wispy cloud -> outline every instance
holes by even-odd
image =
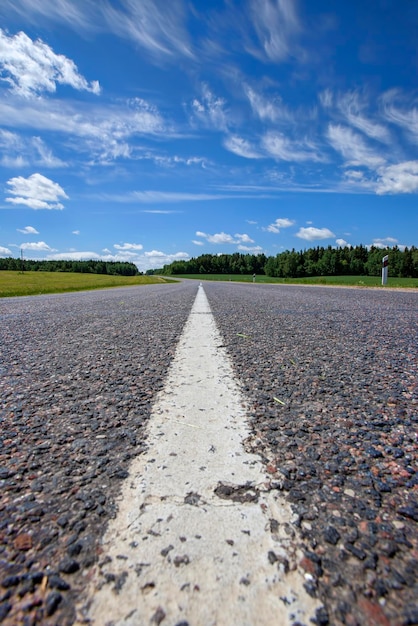
[[[384,159],[365,143],[364,138],[350,129],[350,128],[339,125],[329,124],[328,129],[328,139],[333,148],[342,155],[345,160],[346,165],[365,166],[374,169],[385,163]]]
[[[94,29],[96,30],[98,25],[98,15],[96,11],[98,4],[95,0],[84,0],[81,4],[72,0],[43,0],[40,2],[37,0],[20,0],[17,2],[14,0],[2,0],[0,11],[0,16],[2,10],[4,15],[9,14],[14,14],[21,18],[26,19],[36,24],[44,24],[46,20],[56,21],[60,23],[65,23],[73,29],[84,31]]]
[[[258,159],[264,157],[261,153],[251,145],[249,141],[235,135],[227,137],[224,141],[224,147],[229,151],[239,156],[249,159]]]
[[[278,95],[269,99],[249,86],[247,84],[244,88],[245,93],[250,103],[252,110],[257,117],[264,121],[276,122],[276,121],[280,120],[288,122],[293,121],[294,117],[288,108],[284,106],[282,100]]]
[[[0,255],[3,256],[12,256],[12,253],[10,249],[6,247],[2,246],[0,246]]]
[[[37,24],[44,24],[46,20],[61,23],[79,32],[110,32],[126,40],[130,40],[147,52],[156,61],[182,56],[192,60],[194,56],[186,26],[185,3],[181,0],[172,0],[169,4],[163,0],[121,0],[117,3],[84,0],[80,3],[73,0],[19,0],[19,4],[12,0],[2,0],[4,13],[17,13],[19,17],[28,19]]]
[[[225,109],[226,103],[223,98],[215,96],[210,89],[207,84],[203,84],[201,90],[201,96],[192,100],[192,110],[194,118],[198,120],[207,127],[222,131],[226,131],[228,127],[227,116]]]
[[[172,0],[168,3],[164,0],[126,0],[122,0],[120,9],[109,3],[104,4],[102,8],[107,27],[113,32],[124,38],[129,38],[133,40],[149,53],[152,57],[157,59],[181,56],[191,59],[194,57],[188,32],[185,26],[186,15],[184,2],[180,0]]]
[[[27,178],[21,176],[12,178],[7,183],[11,196],[6,197],[6,202],[16,205],[21,205],[26,206],[32,209],[64,209],[63,205],[58,199],[63,198],[67,199],[68,196],[59,184],[36,172]]]
[[[297,2],[294,0],[250,0],[250,6],[252,22],[258,41],[256,46],[252,46],[249,50],[253,55],[266,60],[279,62],[287,59],[291,54],[295,54],[295,37],[301,29],[301,25],[297,13]]]
[[[338,98],[338,106],[346,121],[352,126],[356,128],[369,137],[376,140],[387,143],[390,141],[390,133],[387,127],[367,117],[363,112],[367,108],[367,104],[365,100],[361,98],[358,92],[348,92]]]
[[[0,28],[0,79],[8,84],[11,91],[21,96],[27,97],[39,94],[43,92],[55,92],[57,84],[69,85],[77,90],[89,91],[96,94],[100,94],[100,87],[98,81],[89,82],[80,74],[74,62],[63,55],[57,54],[46,44],[40,40],[32,41],[23,31],[10,37]]]
[[[31,101],[31,106],[19,103],[17,107],[13,98],[0,100],[0,115],[3,125],[23,129],[29,128],[38,131],[59,132],[73,140],[74,150],[83,153],[87,152],[93,161],[105,162],[119,158],[134,158],[135,154],[131,142],[137,136],[169,135],[170,130],[163,120],[156,107],[139,98],[130,99],[125,106],[112,104],[105,106],[86,106],[38,99]],[[45,164],[49,162],[50,167],[61,165],[41,142],[34,142],[34,147]]]
[[[312,241],[328,239],[336,237],[335,235],[330,229],[326,228],[305,227],[301,227],[296,234],[296,236],[304,240],[308,241]]]
[[[391,89],[381,96],[381,101],[384,115],[386,120],[391,123],[401,127],[409,141],[415,144],[418,140],[418,107],[414,102],[398,89]]]
[[[312,141],[306,138],[302,138],[297,140],[292,140],[280,133],[272,131],[265,134],[262,141],[262,144],[268,154],[275,159],[291,162],[302,162],[306,161],[319,162],[323,162],[325,159]]]
[[[0,162],[4,167],[12,168],[28,166],[28,165],[37,166],[41,166],[45,168],[56,168],[67,167],[67,164],[57,157],[52,152],[41,138],[36,136],[28,138],[12,132],[0,129],[0,148],[3,152]]]

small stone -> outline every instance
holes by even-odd
[[[275,563],[278,561],[278,557],[276,555],[274,551],[269,551],[268,554],[268,559],[269,563],[273,565]]]
[[[52,574],[48,579],[48,583],[49,587],[53,589],[57,589],[61,591],[65,591],[70,589],[71,588],[69,584],[59,576],[56,574]]]
[[[68,574],[71,574],[77,572],[80,568],[79,564],[76,560],[69,557],[65,557],[59,564],[58,568],[60,572]]]
[[[188,565],[190,561],[188,555],[183,555],[181,556],[179,555],[174,558],[173,562],[176,567],[178,567],[181,565]]]
[[[27,533],[22,533],[16,537],[13,543],[15,548],[20,551],[27,551],[31,549],[33,545],[33,541],[32,536]]]
[[[323,533],[324,540],[328,543],[335,545],[337,544],[340,538],[340,534],[336,528],[332,526],[327,526],[329,527],[326,527]]]
[[[329,618],[328,613],[325,608],[326,607],[321,607],[316,610],[315,617],[312,621],[319,626],[327,626],[329,623]]]
[[[162,608],[158,607],[151,619],[151,623],[156,625],[159,626],[166,616],[166,614]]]
[[[18,576],[10,575],[12,576],[8,576],[2,580],[1,585],[2,587],[6,589],[17,586],[18,585],[20,581],[20,577]]]
[[[174,546],[170,544],[167,548],[162,549],[160,553],[163,557],[166,557],[169,553],[170,551],[174,549]]]
[[[360,560],[364,560],[366,557],[366,555],[365,551],[360,548],[357,547],[352,544],[348,543],[345,544],[345,549],[349,552],[354,556]]]
[[[0,622],[3,621],[11,610],[12,609],[12,605],[8,602],[4,602],[0,604]]]
[[[60,593],[55,591],[50,593],[46,599],[45,604],[45,611],[47,616],[49,616],[53,615],[58,607],[62,600],[62,597]]]
[[[414,503],[412,503],[412,504],[401,507],[397,509],[398,514],[404,517],[406,517],[414,520],[414,521],[418,522],[418,504]]]

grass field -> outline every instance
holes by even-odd
[[[22,272],[2,270],[0,274],[0,297],[9,297],[35,295],[108,288],[113,287],[141,285],[170,282],[173,280],[151,276],[117,276],[81,273],[51,272]]]
[[[297,278],[287,279],[273,278],[260,275],[255,278],[256,283],[294,284],[313,285],[349,286],[364,287],[377,287],[386,288],[381,285],[381,277],[367,276],[324,276],[308,278]],[[196,274],[194,275],[177,275],[172,278],[186,278],[200,280],[246,282],[253,282],[253,275],[203,274]],[[418,278],[399,278],[389,277],[387,287],[392,288],[418,288]]]
[[[126,286],[173,282],[178,278],[186,278],[200,280],[246,282],[253,282],[253,275],[182,275],[170,277],[142,276],[116,276],[81,273],[51,272],[22,272],[2,270],[0,274],[0,297],[9,297],[48,294]],[[255,278],[255,283],[296,284],[371,287],[382,287],[380,277],[343,276],[321,277],[293,279],[282,279],[272,278],[260,275]],[[396,278],[389,277],[387,287],[394,288],[418,288],[418,279]]]

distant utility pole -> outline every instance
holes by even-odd
[[[23,253],[23,249],[21,249],[21,273],[24,273],[24,264]]]
[[[382,262],[382,285],[386,285],[387,284],[388,276],[388,259],[389,259],[388,255],[387,255],[383,257]]]

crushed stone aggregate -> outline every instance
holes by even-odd
[[[260,454],[271,477],[271,488],[280,490],[296,512],[294,540],[301,542],[304,556],[300,564],[308,592],[320,598],[324,606],[316,616],[316,623],[348,626],[418,624],[418,530],[417,415],[418,399],[418,293],[384,290],[315,288],[204,282],[204,288],[247,402],[252,433],[245,447]],[[156,394],[160,391],[197,291],[197,283],[186,281],[173,285],[161,285],[75,294],[0,300],[0,622],[6,626],[70,625],[75,621],[74,601],[83,591],[86,573],[100,558],[100,540],[109,519],[115,516],[120,483],[129,476],[129,461],[146,449],[145,429]],[[155,623],[165,623],[161,613]]]

